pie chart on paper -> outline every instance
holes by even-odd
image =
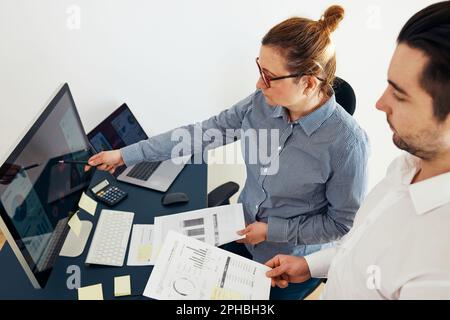
[[[181,278],[177,278],[173,283],[173,288],[176,293],[184,297],[188,297],[190,295],[194,293],[195,288],[195,284],[189,279],[185,277]]]

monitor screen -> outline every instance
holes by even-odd
[[[116,110],[88,134],[89,141],[96,152],[119,149],[146,139],[148,138],[145,132],[136,119],[127,105],[124,104]]]
[[[0,213],[3,223],[14,242],[11,246],[17,250],[16,254],[35,287],[44,287],[68,232],[68,219],[78,208],[78,202],[84,189],[89,185],[93,170],[85,171],[84,165],[77,164],[59,163],[60,160],[86,161],[92,154],[81,122],[68,86],[66,83],[18,144],[0,168]]]

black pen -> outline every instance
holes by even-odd
[[[27,167],[21,168],[21,170],[25,170],[24,171],[35,168],[35,167],[39,167],[41,165],[37,164],[32,164],[34,165],[31,165]]]
[[[59,163],[62,164],[77,164],[90,166],[87,161],[81,161],[65,160],[60,160]]]

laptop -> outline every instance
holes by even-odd
[[[97,152],[120,149],[143,140],[149,139],[148,137],[132,113],[127,104],[123,104],[88,134],[88,138],[93,149]],[[114,176],[120,181],[162,192],[166,192],[189,160],[191,156],[181,158],[177,161],[168,160],[163,162],[144,162],[128,167],[123,166],[117,169]]]

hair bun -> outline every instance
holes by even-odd
[[[345,14],[345,10],[341,6],[337,5],[333,5],[328,8],[325,12],[320,21],[325,29],[327,29],[330,33],[334,32],[337,28],[339,24],[343,19]]]

